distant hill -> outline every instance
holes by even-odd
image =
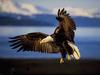
[[[80,27],[100,27],[100,18],[94,18],[84,17],[76,16],[78,17],[73,17],[74,21],[75,21],[77,26]]]
[[[40,14],[42,15],[38,14],[31,16],[20,15],[16,14],[7,13],[3,13],[1,14],[0,15],[0,25],[3,26],[54,26],[54,23],[56,20],[54,15],[44,14]]]
[[[21,15],[17,14],[11,13],[0,13],[0,25],[3,26],[56,26],[57,25],[57,21],[55,17],[55,15],[47,14],[35,14],[31,16],[23,15],[19,14]],[[73,18],[75,22],[78,27],[100,27],[100,18],[94,18],[84,17],[76,16],[78,17],[73,17]]]

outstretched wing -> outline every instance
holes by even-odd
[[[12,48],[13,49],[19,48],[18,49],[17,51],[35,51],[36,53],[36,51],[40,52],[53,53],[58,53],[59,51],[59,49],[54,42],[45,43],[41,44],[40,43],[41,40],[48,36],[48,35],[43,33],[38,32],[34,33],[30,33],[25,35],[22,35],[10,38],[10,41],[8,41],[12,44],[10,45]]]

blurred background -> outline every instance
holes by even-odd
[[[58,24],[55,18],[58,9],[61,8],[65,8],[70,15],[71,15],[75,22],[77,27],[77,29],[75,32],[75,39],[76,43],[79,48],[81,55],[81,59],[99,59],[100,61],[100,10],[99,6],[100,4],[100,0],[0,0],[0,58],[60,58],[60,54],[49,54],[34,52],[17,52],[9,47],[9,42],[8,44],[9,38],[7,37],[12,37],[18,35],[34,32],[43,32],[48,34],[52,34],[54,31],[54,30]]]

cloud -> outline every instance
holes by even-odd
[[[97,8],[87,9],[79,8],[69,7],[65,7],[65,8],[68,12],[69,13],[73,16],[78,16],[91,17],[91,18],[96,17],[100,17],[100,14]],[[54,8],[53,10],[53,14],[56,14],[58,9],[60,8]]]
[[[52,10],[48,9],[49,10],[51,11],[47,11],[47,9],[45,11],[45,8],[42,8],[41,6],[41,8],[34,5],[30,3],[19,3],[18,1],[6,0],[2,0],[4,1],[0,1],[0,12],[4,12],[13,13],[25,15],[32,16],[30,15],[37,14],[45,13],[52,14],[57,14],[57,10],[60,8],[55,8]],[[95,17],[100,17],[100,11],[96,8],[87,9],[81,8],[69,7],[65,7],[65,8],[68,12],[69,13],[71,14],[69,15],[76,16],[81,16],[94,18]]]
[[[1,10],[0,11],[3,12],[13,13],[20,14],[27,15],[31,16],[33,14],[38,13],[38,11],[35,7],[34,5],[26,3],[17,3],[17,6],[16,3],[15,3],[10,0],[6,0],[8,1],[6,1],[1,2],[0,0],[1,5],[0,3]]]
[[[0,3],[1,11],[4,12],[13,12],[18,11],[18,10],[10,0],[6,1],[0,1],[1,5]]]
[[[21,3],[21,7],[22,11],[20,11],[27,15],[31,15],[39,12],[38,11],[32,4],[23,3],[22,5]]]

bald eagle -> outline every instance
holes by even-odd
[[[75,32],[74,32],[76,29],[75,23],[71,17],[71,15],[70,17],[68,12],[67,14],[67,11],[63,8],[61,11],[59,8],[58,13],[56,18],[58,22],[58,25],[53,34],[49,35],[44,33],[39,32],[35,32],[26,34],[13,37],[10,37],[10,41],[8,42],[12,43],[9,45],[13,48],[11,49],[16,49],[17,47],[18,51],[17,49],[18,53],[20,51],[31,51],[38,52],[53,53],[61,53],[62,56],[60,60],[60,63],[64,63],[65,62],[66,54],[68,59],[68,60],[73,59],[79,60],[80,58],[80,53],[78,48],[75,44],[74,38]]]

